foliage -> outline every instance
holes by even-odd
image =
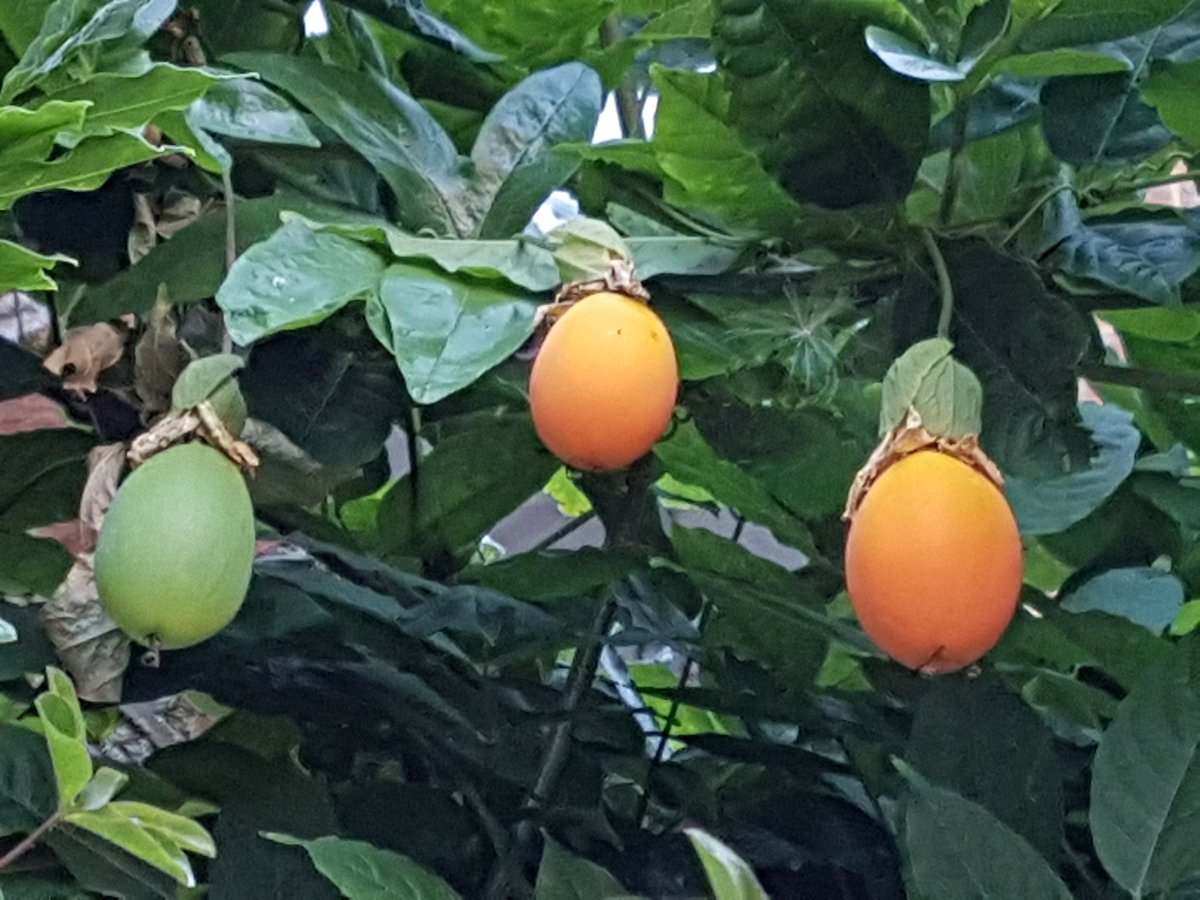
[[[1196,0],[871,0],[529,0],[322,0],[329,32],[306,35],[301,0],[33,0],[0,5],[0,292],[29,291],[50,315],[57,349],[87,352],[98,330],[119,343],[116,361],[86,354],[51,374],[30,343],[0,338],[0,399],[39,394],[59,404],[63,426],[0,436],[0,593],[0,724],[0,839],[6,852],[37,834],[37,847],[0,872],[3,896],[173,898],[192,877],[210,897],[784,897],[1181,896],[1195,891],[1200,591],[1200,222],[1195,211],[1153,203],[1145,190],[1197,175],[1200,5]],[[86,466],[168,413],[222,394],[263,462],[251,484],[263,547],[242,613],[216,638],[124,672],[121,707],[74,699],[95,672],[121,671],[80,564],[40,529],[79,517],[93,527],[103,486]],[[950,434],[979,432],[1020,521],[1027,559],[1022,607],[1002,643],[975,671],[931,679],[886,661],[858,629],[843,591],[844,501],[857,467],[914,402]],[[567,267],[615,247],[629,252],[676,344],[684,383],[672,428],[647,458],[615,476],[567,472],[535,439],[526,387],[540,312]],[[533,215],[561,188],[592,223],[548,236]],[[204,705],[203,727],[175,734],[144,712],[174,696]],[[541,541],[513,542],[533,497],[559,514]],[[609,97],[623,126],[619,140],[592,140]],[[1106,402],[1079,404],[1081,377]],[[145,766],[128,765],[131,729]],[[189,358],[212,359],[177,381]]]

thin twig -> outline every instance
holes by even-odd
[[[60,824],[62,820],[60,814],[56,812],[39,825],[36,829],[23,839],[0,858],[0,871],[4,870],[35,848],[48,833]]]
[[[1059,184],[1044,192],[1034,203],[1031,207],[1006,234],[1001,242],[1001,246],[1007,246],[1029,223],[1037,213],[1060,193],[1072,190],[1072,186],[1068,184]]]
[[[941,305],[937,329],[937,336],[945,339],[949,336],[954,304],[954,294],[952,281],[943,255],[940,250],[934,237],[927,229],[921,229],[920,233],[925,244],[929,256],[935,268],[939,289]]]

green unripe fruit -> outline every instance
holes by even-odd
[[[240,470],[221,453],[205,444],[191,443],[171,448],[152,457],[123,482],[102,526],[95,555],[96,584],[102,602],[117,625],[139,644],[169,649],[188,647],[212,637],[232,621],[245,599],[255,552],[253,506]]]

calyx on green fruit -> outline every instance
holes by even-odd
[[[253,506],[240,470],[220,452],[200,442],[172,447],[152,457],[123,482],[101,528],[95,556],[95,580],[101,600],[116,624],[135,641],[146,646],[174,649],[195,645],[215,635],[234,619],[247,593],[255,550]]]
[[[244,360],[233,354],[219,354],[193,360],[180,374],[174,385],[172,396],[172,410],[179,411],[189,409],[205,401],[211,404],[225,425],[235,436],[241,434],[248,412],[244,397],[234,376],[244,365]]]

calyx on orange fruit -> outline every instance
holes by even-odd
[[[644,301],[604,289],[578,300],[554,322],[539,350],[530,377],[530,403],[534,424],[541,441],[562,461],[581,470],[607,471],[623,468],[647,453],[668,428],[678,395],[679,375],[674,345],[664,323]]]
[[[944,441],[909,423],[892,434],[861,475],[846,512],[851,521],[845,556],[847,586],[853,608],[866,634],[888,655],[909,668],[930,672],[952,672],[976,662],[998,643],[1017,610],[1024,569],[1022,546],[1017,521],[1000,487],[999,473],[970,436],[966,441]]]

